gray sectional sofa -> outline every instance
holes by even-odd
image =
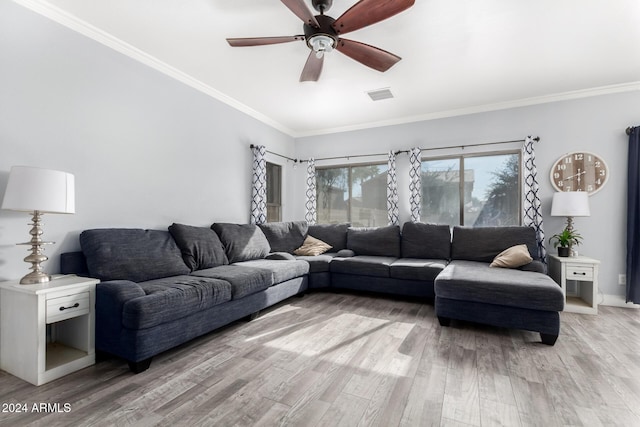
[[[350,289],[435,299],[436,312],[443,326],[453,319],[467,320],[540,332],[544,343],[553,344],[559,332],[559,312],[563,307],[564,299],[559,286],[544,274],[542,263],[535,261],[518,270],[489,268],[488,264],[498,253],[512,245],[526,243],[535,254],[535,236],[532,229],[523,227],[472,229],[454,226],[452,243],[450,226],[406,222],[403,227],[354,228],[346,224],[308,226],[304,221],[261,224],[259,225],[216,223],[209,228],[174,224],[166,230],[112,229],[85,230],[80,236],[81,251],[63,254],[61,260],[62,273],[92,276],[101,280],[96,290],[96,350],[125,358],[135,373],[148,369],[153,356],[236,320],[254,316],[263,309],[309,289]],[[315,256],[293,255],[308,235],[324,241],[332,247],[328,252]]]

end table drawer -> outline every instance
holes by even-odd
[[[46,301],[46,324],[57,322],[89,313],[90,311],[90,299],[89,292],[84,292],[73,295],[49,299]]]
[[[577,265],[567,265],[566,276],[567,280],[589,281],[593,280],[593,267],[588,267]]]

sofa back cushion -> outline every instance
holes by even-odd
[[[169,227],[169,231],[176,242],[181,251],[184,262],[192,271],[205,269],[227,264],[229,263],[225,253],[225,249],[217,234],[211,228],[205,227],[200,227],[174,223]]]
[[[481,227],[477,228],[456,226],[453,230],[453,235],[451,253],[451,258],[455,260],[465,260],[485,262],[490,263],[499,254],[506,249],[513,246],[521,244],[526,244],[529,252],[533,259],[539,259],[535,230],[531,227],[512,226],[504,227]]]
[[[182,259],[181,253],[176,243],[168,231],[156,230],[128,229],[113,228],[115,229],[95,229],[83,231],[80,235],[80,244],[87,261],[89,275],[103,281],[112,280],[130,280],[136,282],[141,282],[164,277],[188,274],[190,270]]]
[[[261,229],[268,241],[272,252],[286,252],[292,254],[295,250],[303,245],[308,229],[308,225],[306,221],[294,221],[290,222],[277,222],[260,224],[259,227]]]
[[[400,235],[400,230],[399,226],[393,225],[394,226],[376,227],[349,227],[347,234],[347,248],[353,250],[356,255],[365,255],[394,257],[398,258],[401,256]]]
[[[309,225],[307,234],[332,246],[331,252],[336,252],[347,248],[347,231],[350,225],[349,223],[343,223],[339,224],[323,224]]]
[[[451,234],[449,225],[441,225],[420,223],[406,222],[402,229],[401,246],[403,258],[438,259],[448,260],[451,255]]]
[[[217,234],[224,246],[229,263],[234,263],[238,262],[264,258],[271,252],[269,243],[263,232],[257,225],[251,224],[215,223],[211,227]]]

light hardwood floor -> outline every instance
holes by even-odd
[[[257,320],[234,324],[155,357],[150,370],[134,376],[120,359],[110,359],[38,388],[0,371],[0,404],[26,403],[30,412],[34,403],[48,403],[71,404],[69,413],[0,413],[0,425],[23,426],[28,425],[67,426],[71,425],[204,426],[258,425],[345,426],[468,426],[530,426],[640,426],[640,310],[602,307],[598,316],[561,313],[561,334],[554,348],[540,344],[539,334],[458,322],[447,328],[439,327],[432,304],[360,294],[311,293],[303,298],[292,298],[264,312]]]

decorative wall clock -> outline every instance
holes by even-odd
[[[606,184],[609,174],[608,168],[604,160],[599,156],[589,152],[570,152],[558,159],[554,164],[550,172],[550,177],[553,187],[558,191],[586,191],[591,195],[596,193]]]

